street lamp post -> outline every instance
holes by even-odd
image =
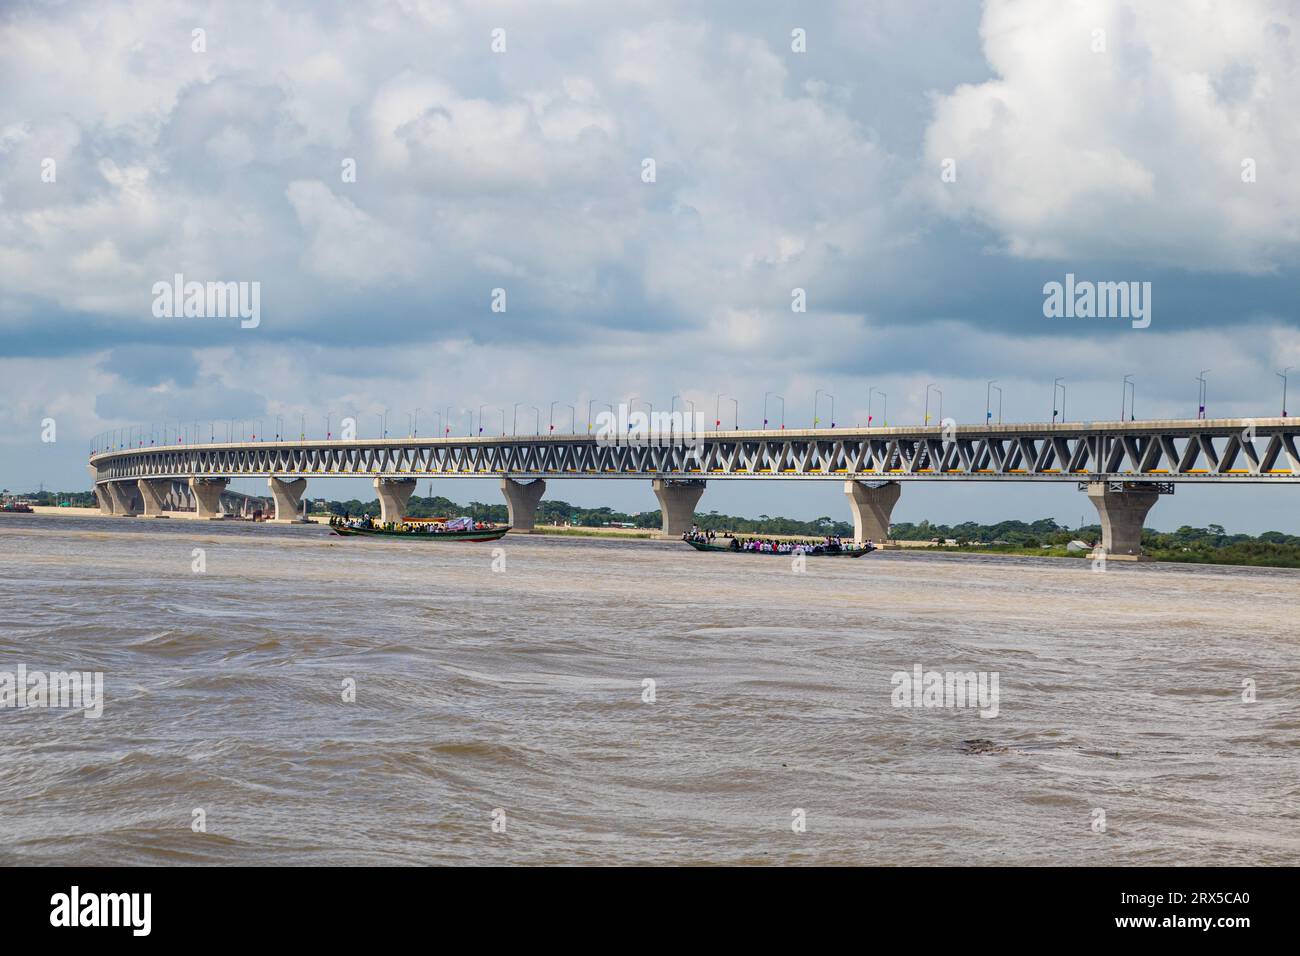
[[[1130,374],[1123,377],[1122,391],[1121,422],[1125,420],[1124,416],[1127,408],[1129,420],[1135,420],[1135,387],[1134,376]]]
[[[550,425],[549,427],[550,433],[554,433],[555,424],[554,423],[554,409],[557,404],[561,406],[570,408],[571,412],[571,434],[576,434],[576,409],[573,404],[553,401],[550,406]]]
[[[886,394],[873,386],[868,389],[868,413],[867,426],[869,429],[872,425],[874,417],[873,412],[873,403],[874,393],[880,393],[882,397]]]
[[[733,427],[738,431],[738,401],[735,397],[727,396],[720,392],[717,397],[718,399],[715,411],[715,432],[720,426],[720,406],[721,400],[726,399],[733,402],[734,409],[733,416]]]
[[[999,393],[998,416],[997,424],[1002,425],[1002,407],[1003,391],[1001,387],[995,384],[992,389]]]
[[[986,386],[986,425],[990,423],[992,418],[991,399],[991,393],[992,389],[996,384],[998,380],[989,380]]]
[[[1066,422],[1065,413],[1065,386],[1063,383],[1063,378],[1057,377],[1054,381],[1053,385],[1052,414],[1052,424],[1055,425],[1058,414],[1060,415],[1062,423]],[[1059,410],[1056,407],[1056,398],[1059,389],[1061,397],[1061,406]]]
[[[924,424],[928,426],[930,420],[929,407],[929,396],[932,388],[939,396],[939,416],[942,422],[942,391],[932,383],[926,385],[925,400]]]
[[[644,399],[640,399],[639,396],[633,396],[628,400],[629,420],[629,432],[633,429],[630,420],[631,413],[635,402],[640,401],[647,405],[647,418],[646,437],[649,438],[652,430],[653,412],[653,407],[652,403]]]
[[[695,423],[696,407],[694,401],[690,400],[686,400],[680,395],[674,395],[670,403],[670,414],[675,408],[675,403],[678,399],[682,399],[683,405],[690,407],[689,417],[683,423],[682,433],[693,432],[695,428]]]
[[[1207,393],[1207,382],[1204,376],[1211,370],[1205,369],[1200,372],[1196,379],[1198,383],[1198,419],[1202,419],[1206,418]]]
[[[540,408],[537,406],[525,405],[524,408],[531,408],[535,413],[535,427],[534,434],[535,436],[540,434]]]
[[[831,409],[831,428],[835,428],[834,413],[834,396],[829,391],[822,389],[815,390],[814,401],[814,416],[813,427],[816,428],[819,423],[818,410],[818,405],[819,397],[824,394],[829,398]]]
[[[1289,366],[1275,374],[1282,379],[1282,406],[1281,417],[1285,418],[1288,417],[1287,404],[1287,391],[1288,373],[1295,367]]]
[[[781,412],[781,421],[780,428],[784,430],[784,401],[783,397],[773,392],[766,392],[764,398],[764,416],[763,425],[765,429],[769,422],[767,409],[769,396],[774,398],[780,402]]]

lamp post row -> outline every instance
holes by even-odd
[[[166,444],[173,434],[178,444],[201,444],[201,422],[194,421],[191,427],[177,420],[174,427],[170,421],[142,426],[126,426],[100,433],[93,441],[92,450],[120,450]],[[255,426],[250,437],[254,441],[265,441],[261,419],[224,421],[227,442],[243,441],[249,425]],[[1135,421],[1136,392],[1134,375],[1126,374],[1122,377],[1121,420]],[[1003,390],[996,379],[986,382],[985,424],[994,423],[993,392],[997,393],[996,419],[999,426],[1003,421]],[[1058,376],[1053,382],[1051,423],[1066,422],[1066,381]],[[829,403],[830,428],[837,427],[833,392],[818,388],[813,395],[813,428],[819,427],[822,399]],[[883,427],[888,427],[887,393],[872,385],[867,392],[867,428],[875,422],[874,406],[877,395],[881,399]],[[737,397],[716,393],[714,431],[721,430],[723,402],[731,402],[733,428],[739,430],[739,402]],[[773,402],[779,403],[779,428],[785,430],[785,398],[770,390],[763,395],[763,429],[773,422],[768,413]],[[576,434],[576,405],[556,400],[549,403],[548,434],[556,433],[556,406],[570,410],[570,434]],[[1195,377],[1198,386],[1197,419],[1207,418],[1208,368]],[[500,415],[501,436],[505,436],[506,415],[504,407],[484,403],[477,408],[478,436],[485,431],[485,409]],[[938,396],[938,420],[943,423],[943,393],[936,383],[926,384],[923,424],[930,425],[930,392]],[[534,411],[534,434],[540,434],[541,409],[537,406],[517,401],[512,408],[512,434],[518,435],[518,412],[521,407]],[[438,432],[443,438],[451,435],[454,406],[432,412],[438,422]],[[1287,403],[1289,374],[1296,366],[1288,366],[1274,374],[1282,383],[1281,418],[1289,417]],[[615,413],[614,403],[591,398],[587,408],[587,433],[593,432],[593,408],[598,404]],[[678,402],[690,409],[690,421],[696,417],[695,403],[675,393],[670,402],[670,414],[675,414]],[[388,438],[389,407],[374,414],[381,438]],[[408,413],[408,437],[418,437],[420,408]],[[639,401],[653,417],[653,403],[634,394],[625,404],[631,410]],[[274,441],[286,440],[283,415],[277,415]],[[332,439],[333,409],[323,416],[327,441]],[[466,434],[473,430],[475,412],[462,408],[467,418]],[[306,440],[306,413],[300,415],[299,440]],[[217,419],[209,420],[209,443],[215,443]]]

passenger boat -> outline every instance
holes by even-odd
[[[735,549],[728,545],[721,545],[685,538],[685,542],[698,551],[771,557],[793,557],[799,551],[778,552]],[[801,545],[803,555],[811,557],[843,557],[858,558],[878,550],[874,544],[858,548],[842,548],[829,550],[823,545],[810,545]]]
[[[452,530],[420,531],[388,530],[374,527],[368,528],[351,527],[340,522],[331,521],[330,527],[334,534],[345,537],[357,536],[390,538],[421,542],[454,541],[484,542],[499,540],[510,530],[510,526],[497,526],[482,528],[463,528]],[[418,522],[422,524],[435,522]]]

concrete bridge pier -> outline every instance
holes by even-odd
[[[537,507],[545,491],[546,485],[544,480],[536,479],[528,483],[519,482],[509,478],[502,478],[500,486],[507,503],[509,522],[512,532],[531,533],[535,527]]]
[[[878,545],[883,545],[888,539],[891,513],[901,494],[901,483],[890,482],[874,487],[856,480],[845,481],[844,493],[849,497],[854,523],[854,541],[860,544],[869,540]]]
[[[229,483],[229,479],[216,479],[190,478],[189,483],[191,493],[194,497],[197,517],[215,520],[220,520],[223,516],[220,499],[222,493]]]
[[[651,485],[659,501],[662,518],[660,538],[677,538],[689,531],[694,522],[695,508],[705,489],[706,481],[698,479],[677,480],[656,478]]]
[[[1158,501],[1160,494],[1156,488],[1102,481],[1088,483],[1086,493],[1098,511],[1102,530],[1102,545],[1109,560],[1149,560],[1143,556],[1141,543],[1144,520],[1152,506]]]
[[[375,478],[374,482],[380,505],[381,515],[379,519],[383,522],[400,522],[405,515],[406,506],[416,487],[416,478],[405,479]]]
[[[105,484],[112,501],[113,514],[120,516],[134,516],[140,514],[141,504],[138,489],[134,483],[127,481],[110,481]]]
[[[138,479],[137,484],[143,504],[143,513],[144,517],[160,518],[167,517],[166,499],[170,492],[171,480],[145,479]]]
[[[275,502],[275,516],[273,520],[277,523],[304,523],[299,514],[301,499],[307,483],[306,478],[291,480],[270,477],[267,481]]]
[[[88,464],[87,468],[92,481],[92,490],[95,496],[97,505],[102,515],[113,515],[113,500],[107,484],[98,483],[98,469]]]

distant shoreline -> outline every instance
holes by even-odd
[[[1005,556],[1044,559],[1088,560],[1092,555],[1089,551],[1067,552],[1063,546],[1047,549],[1011,548],[992,546],[956,546],[909,540],[890,540],[883,549],[887,551],[919,551],[975,557]],[[655,529],[537,525],[531,533],[542,536],[582,538],[601,538],[613,540],[653,540],[670,541],[676,538],[663,538]],[[1295,571],[1296,566],[1245,561],[1237,562],[1187,560],[1165,554],[1147,554],[1147,563],[1174,564],[1191,564],[1216,567],[1255,567]],[[33,515],[79,518],[107,517],[96,508],[47,506],[33,506]],[[820,538],[803,535],[771,535],[740,533],[738,537],[791,541],[814,541]],[[209,521],[191,512],[169,512],[166,517],[186,521]],[[327,525],[330,514],[310,514],[309,518],[314,524]],[[141,519],[146,523],[154,519]]]

